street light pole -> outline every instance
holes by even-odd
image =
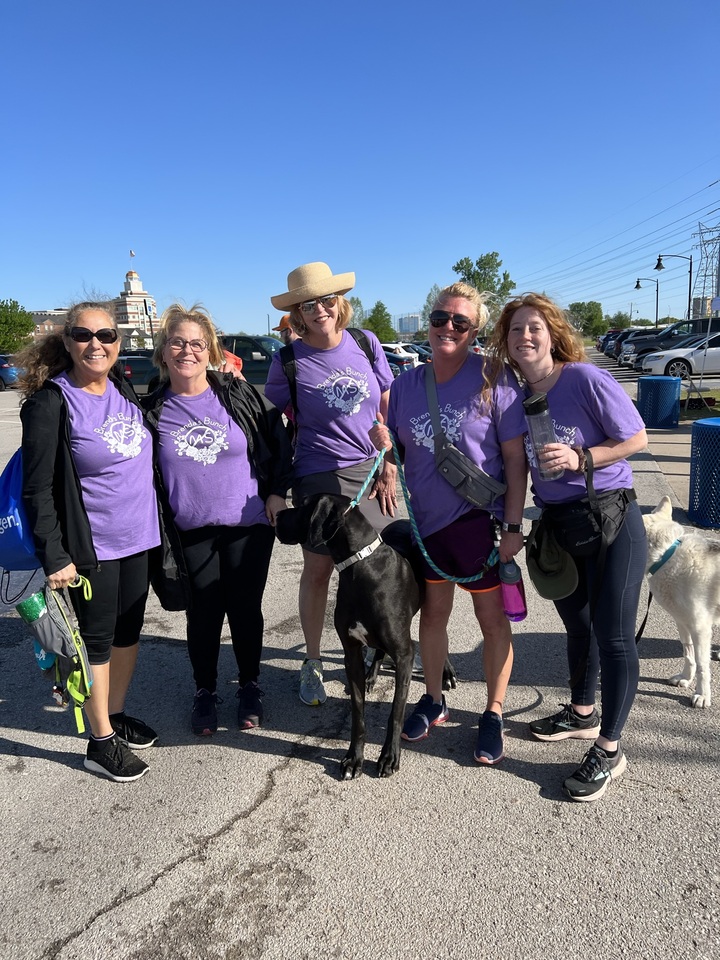
[[[654,278],[638,278],[634,289],[638,290],[642,289],[640,282],[641,279],[650,282],[654,282],[656,285],[655,324],[656,328],[658,327],[659,315],[659,280]]]
[[[662,261],[664,257],[679,258],[689,260],[689,273],[688,296],[687,319],[692,320],[692,288],[693,266],[693,259],[692,254],[689,257],[684,255],[659,255],[658,258],[657,263],[654,269],[659,271],[665,269]]]

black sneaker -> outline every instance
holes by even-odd
[[[578,739],[594,739],[600,734],[600,717],[595,707],[588,717],[582,717],[575,713],[570,704],[561,704],[563,709],[556,714],[530,723],[529,728],[531,734],[537,739],[543,741],[558,741],[571,738]]]
[[[84,763],[85,768],[108,778],[116,782],[130,782],[138,779],[148,772],[149,768],[147,764],[132,753],[115,734],[112,738],[98,741],[90,738]]]
[[[200,736],[208,736],[214,734],[217,730],[218,725],[216,705],[218,701],[217,693],[211,693],[202,687],[195,695],[191,719],[192,732]]]
[[[116,714],[110,715],[110,722],[119,739],[127,746],[134,750],[144,749],[154,745],[158,738],[156,732],[141,720],[128,716],[123,712]]]
[[[621,746],[619,744],[615,757],[609,757],[603,749],[594,744],[585,755],[579,768],[563,783],[563,792],[569,799],[579,802],[591,802],[601,798],[612,780],[619,779],[625,771],[627,766],[626,760]]]
[[[240,729],[250,729],[259,726],[263,719],[263,711],[262,698],[264,694],[256,682],[250,681],[239,689],[236,695],[239,701],[238,706],[238,724]]]

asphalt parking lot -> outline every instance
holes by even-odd
[[[323,650],[329,697],[323,708],[306,708],[297,698],[297,676],[302,654],[296,595],[301,562],[299,548],[276,545],[265,601],[265,651],[261,683],[265,692],[266,724],[246,733],[234,728],[233,658],[227,633],[221,651],[221,729],[213,739],[197,740],[188,730],[193,686],[185,652],[183,615],[165,613],[151,596],[129,708],[160,731],[159,745],[145,753],[151,774],[134,784],[118,785],[83,771],[84,740],[75,735],[72,715],[54,706],[22,624],[14,613],[0,614],[0,810],[2,814],[0,957],[10,960],[191,960],[308,960],[320,957],[366,960],[481,960],[559,960],[575,954],[605,960],[624,958],[717,960],[720,955],[720,827],[717,813],[720,706],[693,711],[686,693],[666,684],[681,656],[675,625],[653,605],[641,647],[641,686],[624,737],[629,770],[597,804],[574,804],[564,800],[559,786],[583,755],[582,741],[543,744],[528,738],[526,722],[552,712],[567,698],[564,635],[554,607],[528,590],[528,620],[514,626],[515,664],[505,712],[507,759],[496,768],[479,768],[471,759],[483,687],[478,633],[468,597],[459,592],[449,631],[460,684],[448,697],[451,719],[421,744],[404,749],[401,771],[386,781],[374,776],[392,694],[392,674],[386,672],[368,703],[367,773],[349,784],[336,779],[350,732],[340,645],[328,619]],[[654,457],[646,451],[632,459],[642,512],[648,512],[670,488]],[[16,394],[0,393],[0,466],[6,462],[20,441]],[[132,523],[131,512],[120,506],[117,523]],[[410,699],[424,692],[416,679]],[[717,704],[718,665],[712,664]]]

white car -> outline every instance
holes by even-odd
[[[699,343],[692,347],[670,349],[647,354],[643,360],[643,374],[660,375],[679,377],[697,376],[701,374],[720,374],[720,333],[710,337],[706,350],[704,337]]]
[[[406,361],[411,361],[413,366],[419,366],[421,362],[419,355],[411,351],[407,350],[405,344],[398,342],[393,343],[381,343],[381,346],[385,351],[396,355],[402,358]]]

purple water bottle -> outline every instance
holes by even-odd
[[[504,612],[507,619],[513,622],[523,621],[527,615],[527,611],[523,581],[519,566],[513,560],[506,563],[500,563],[499,572]]]

